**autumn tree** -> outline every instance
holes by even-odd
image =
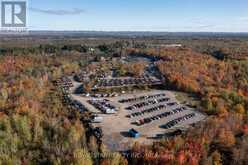
[[[234,108],[235,112],[239,113],[240,114],[244,114],[246,111],[243,105],[241,104],[237,104]]]
[[[218,151],[214,151],[211,155],[213,163],[213,165],[222,165],[222,162],[220,153]]]

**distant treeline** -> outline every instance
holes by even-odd
[[[64,51],[75,51],[83,53],[85,53],[90,49],[87,46],[83,45],[68,45],[60,46],[45,44],[47,45],[41,45],[38,47],[34,47],[22,48],[18,47],[12,48],[0,48],[0,53],[1,55],[12,54],[16,55],[21,54],[40,54],[44,53],[49,54],[56,53]]]
[[[141,48],[143,49],[147,47],[145,43],[141,42],[137,42],[137,43],[124,40],[122,41],[118,41],[111,43],[105,44],[107,43],[102,43],[94,46],[90,46],[86,44],[57,44],[59,45],[53,44],[40,44],[39,46],[29,47],[17,47],[19,46],[9,48],[7,47],[0,47],[0,55],[10,55],[8,54],[17,55],[38,54],[57,54],[65,52],[71,52],[86,53],[105,54],[109,54],[109,55],[113,54],[120,53],[128,48]]]

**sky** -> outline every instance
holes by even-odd
[[[148,31],[171,32],[248,32],[248,0],[28,0],[28,26],[30,30],[75,30],[110,31]]]

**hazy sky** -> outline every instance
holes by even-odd
[[[180,31],[195,31],[199,32],[203,31],[220,32],[248,32],[248,0],[29,0],[28,18],[28,22],[30,29],[37,30],[94,30],[117,31],[171,31],[175,32]]]

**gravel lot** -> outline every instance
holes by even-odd
[[[143,118],[149,117],[160,114],[164,112],[172,111],[172,110],[181,106],[176,99],[174,94],[170,91],[160,90],[151,90],[153,91],[142,92],[135,94],[125,94],[119,97],[107,98],[106,99],[110,100],[112,104],[116,106],[119,111],[115,114],[107,115],[109,114],[104,114],[93,106],[88,103],[87,101],[94,98],[86,97],[82,97],[79,95],[72,94],[73,98],[81,102],[90,111],[96,113],[103,118],[103,122],[94,124],[95,127],[101,127],[103,131],[104,135],[103,140],[104,144],[110,149],[116,151],[121,151],[129,149],[134,142],[138,142],[142,144],[150,144],[154,141],[157,134],[161,134],[171,132],[179,128],[188,128],[189,124],[196,123],[205,119],[207,117],[193,109],[188,108],[184,111],[152,122],[145,125],[139,126],[132,124],[134,122]],[[142,110],[151,108],[165,103],[161,103],[154,105],[150,105],[143,108],[136,109],[132,111],[124,109],[133,104],[144,101],[144,100],[134,102],[130,103],[119,103],[119,100],[126,98],[131,98],[149,95],[161,94],[162,93],[166,94],[166,98],[170,98],[170,102],[177,102],[179,105],[170,106],[166,106],[166,109],[163,109],[136,117],[132,118],[128,118],[127,115],[132,114],[130,113],[138,112]],[[170,129],[165,129],[159,127],[174,119],[176,119],[192,112],[196,113],[195,117],[180,123]],[[136,139],[129,137],[128,130],[132,128],[136,129],[142,135]],[[80,83],[73,82],[74,86],[71,90],[72,93],[80,84]],[[99,99],[105,99],[104,97]],[[153,100],[152,98],[148,100]]]

